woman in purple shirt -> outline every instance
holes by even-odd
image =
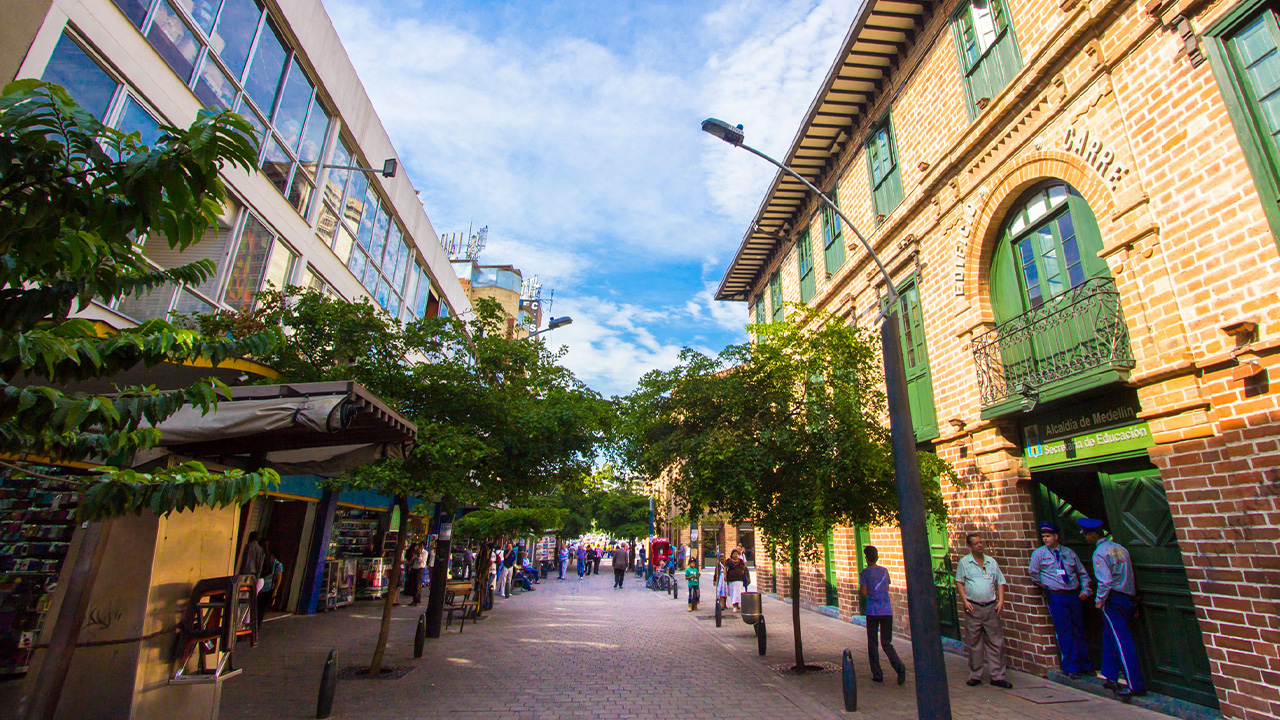
[[[888,570],[878,565],[878,549],[874,546],[867,546],[863,549],[866,565],[860,576],[859,594],[866,599],[865,617],[868,639],[867,645],[873,682],[883,682],[883,675],[879,659],[878,646],[882,647],[891,665],[897,674],[897,683],[902,686],[906,679],[906,669],[892,645],[892,608],[888,591],[890,580]]]

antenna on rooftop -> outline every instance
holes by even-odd
[[[487,241],[488,227],[485,226],[474,232],[469,229],[466,233],[458,232],[442,236],[441,243],[451,260],[476,260],[479,254],[485,249]]]

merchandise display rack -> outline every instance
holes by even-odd
[[[25,673],[28,668],[30,648],[38,641],[76,525],[75,517],[79,493],[73,484],[5,472],[0,474],[0,677]],[[38,468],[43,475],[62,472],[59,468]]]

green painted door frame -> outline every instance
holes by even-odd
[[[834,530],[830,529],[827,534],[824,544],[824,570],[825,592],[825,605],[838,607],[838,589],[835,562]]]

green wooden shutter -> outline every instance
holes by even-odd
[[[1204,43],[1216,81],[1221,88],[1226,107],[1253,178],[1274,237],[1280,242],[1280,106],[1280,76],[1277,69],[1277,47],[1280,43],[1280,28],[1275,10],[1261,2],[1242,2],[1205,32]]]
[[[862,526],[857,526],[854,528],[855,534],[855,543],[856,565],[859,578],[866,566],[866,562],[863,549],[871,544],[870,540],[869,529]],[[860,591],[858,594],[859,613],[865,615],[866,607],[866,598],[861,597]]]
[[[1013,31],[1008,19],[1008,11],[1003,0],[990,0],[987,6],[996,34],[995,40],[988,46],[984,48],[973,18],[975,8],[982,0],[971,0],[963,3],[952,20],[952,29],[958,56],[961,64],[968,111],[971,119],[979,113],[977,103],[980,98],[994,99],[1021,68],[1021,58]]]
[[[886,116],[882,122],[872,131],[865,145],[869,172],[872,188],[873,209],[877,215],[888,215],[902,201],[903,189],[898,164],[897,153],[890,118]]]
[[[765,324],[765,318],[764,307],[765,299],[762,292],[760,297],[757,300],[754,306],[754,315],[756,324]]]
[[[824,268],[829,275],[835,273],[846,262],[846,251],[842,236],[842,222],[838,214],[824,204],[822,216],[823,220],[824,244]],[[833,187],[830,193],[831,200],[838,206],[839,200],[837,188]]]
[[[907,379],[907,388],[914,430],[918,443],[938,437],[937,421],[932,386],[932,382],[923,327],[923,319],[916,279],[912,278],[899,288],[899,310],[894,315],[898,322],[904,363]]]
[[[825,605],[834,607],[838,607],[838,590],[835,564],[834,531],[829,529],[826,536],[824,546],[824,569],[825,591]]]
[[[813,266],[812,245],[809,229],[805,228],[797,243],[797,266],[799,281],[800,301],[807,304],[816,295],[816,280]]]
[[[775,271],[771,277],[769,290],[770,294],[771,312],[772,313],[771,322],[781,322],[784,318],[784,309],[782,289],[779,272]]]

